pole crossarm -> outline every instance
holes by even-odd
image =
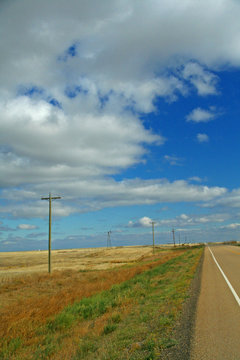
[[[49,199],[53,200],[57,199],[61,199],[61,197],[59,196],[55,197],[42,197],[41,200],[51,200]]]

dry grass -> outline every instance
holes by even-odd
[[[52,270],[60,270],[73,269],[82,270],[99,270],[107,269],[133,262],[138,261],[142,258],[151,254],[151,247],[145,246],[134,246],[130,247],[97,248],[85,249],[57,250],[52,251]],[[5,282],[12,279],[12,276],[15,276],[32,273],[46,273],[48,266],[48,251],[30,251],[28,252],[22,252],[0,253],[0,283]]]
[[[180,252],[164,252],[153,257],[151,254],[151,249],[146,247],[138,248],[133,248],[107,249],[102,249],[89,252],[85,259],[79,258],[80,266],[80,270],[84,260],[89,267],[90,258],[92,261],[92,266],[102,259],[112,267],[114,261],[121,261],[117,265],[135,261],[134,266],[108,270],[99,270],[84,272],[76,270],[76,264],[73,265],[73,269],[65,270],[55,270],[52,275],[44,273],[37,274],[34,270],[30,273],[30,264],[26,273],[15,276],[11,275],[11,280],[3,281],[0,287],[0,316],[2,320],[0,323],[0,337],[15,338],[19,336],[30,342],[35,328],[40,325],[46,322],[46,319],[53,315],[58,313],[67,305],[84,297],[88,297],[96,293],[110,288],[113,284],[117,284],[129,279],[140,273],[157,265],[166,262],[167,260],[180,255]],[[81,250],[74,252],[68,251],[65,253],[65,261],[70,269],[72,255],[77,263],[76,254],[83,255],[86,250]],[[28,253],[23,255],[29,259],[35,259],[36,254]],[[145,255],[145,262],[140,262],[136,259],[142,259]],[[6,262],[10,267],[10,261],[8,257]],[[16,270],[17,263],[13,261],[13,265]],[[33,260],[28,260],[29,265]],[[57,252],[62,256],[63,252]],[[126,254],[126,258],[124,262],[124,254]]]

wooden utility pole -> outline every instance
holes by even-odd
[[[48,272],[51,273],[51,220],[51,206],[52,200],[58,199],[62,199],[61,198],[60,196],[52,197],[51,193],[49,193],[49,197],[42,197],[41,200],[48,200],[49,202],[49,230],[48,247]]]
[[[175,241],[175,231],[173,227],[172,231],[173,235],[173,239],[174,247],[176,246]]]
[[[152,226],[152,230],[153,242],[153,255],[155,252],[155,246],[154,231],[154,226],[155,222],[153,221],[151,222]]]
[[[107,243],[107,247],[111,247],[111,238],[110,237],[111,231],[108,231]]]

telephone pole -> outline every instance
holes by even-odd
[[[51,220],[51,208],[52,200],[61,199],[61,197],[60,196],[52,197],[51,193],[49,193],[49,197],[42,197],[41,200],[48,200],[49,202],[49,230],[48,247],[48,272],[51,273]]]
[[[175,243],[175,231],[173,227],[172,231],[173,235],[173,239],[174,247],[176,246]]]
[[[155,222],[153,221],[151,222],[152,226],[152,230],[153,242],[153,255],[155,252],[155,246],[154,231],[154,226]]]
[[[107,247],[111,247],[111,238],[110,237],[111,231],[108,231],[107,243]]]

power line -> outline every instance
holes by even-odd
[[[41,200],[48,200],[49,202],[49,230],[48,247],[48,272],[51,273],[51,221],[52,223],[51,216],[52,218],[51,213],[52,213],[51,208],[52,200],[61,199],[61,197],[60,196],[52,197],[51,193],[49,193],[49,197],[42,197]]]

